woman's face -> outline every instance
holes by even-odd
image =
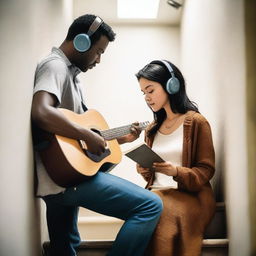
[[[170,106],[169,101],[168,95],[164,90],[160,83],[153,81],[147,79],[142,77],[142,78],[139,79],[139,82],[141,90],[145,96],[145,100],[146,102],[152,110],[152,111],[156,112],[163,108],[165,108],[168,106]]]

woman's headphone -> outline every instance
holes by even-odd
[[[103,23],[103,21],[100,17],[96,17],[95,19],[89,28],[87,34],[83,33],[81,33],[75,36],[74,41],[73,39],[73,44],[75,49],[80,52],[84,52],[88,50],[91,46],[91,41],[90,36],[94,34],[102,23]]]
[[[163,60],[157,60],[159,61],[154,61],[150,63],[153,64],[157,64],[157,62],[159,62],[163,64],[168,70],[171,75],[171,76],[166,83],[166,89],[168,93],[172,95],[177,93],[178,92],[180,88],[180,84],[179,80],[175,77],[174,71],[170,64],[167,61]]]

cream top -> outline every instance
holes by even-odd
[[[156,153],[166,161],[172,162],[171,163],[175,166],[181,166],[182,162],[183,137],[183,125],[180,125],[177,129],[170,134],[166,134],[168,135],[163,134],[158,131],[155,136],[152,148]],[[155,179],[153,185],[150,187],[153,189],[160,189],[177,188],[177,182],[173,180],[173,177],[160,173],[156,172],[155,175]]]

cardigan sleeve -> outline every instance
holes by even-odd
[[[206,119],[205,120],[202,116],[194,126],[194,130],[191,134],[191,138],[188,138],[191,142],[190,148],[187,149],[191,158],[191,167],[177,167],[177,176],[173,178],[178,182],[180,188],[188,191],[195,192],[200,191],[205,184],[213,177],[215,170],[215,156],[211,130],[210,126]]]

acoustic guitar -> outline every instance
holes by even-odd
[[[119,137],[126,135],[130,133],[131,124],[111,129],[109,129],[108,125],[101,114],[95,110],[89,110],[82,114],[77,114],[69,110],[58,108],[65,116],[69,120],[83,127],[91,130],[101,135],[107,142],[106,151],[99,156],[92,154],[87,150],[86,143],[80,140],[80,141],[57,135],[53,135],[51,140],[47,148],[39,152],[43,163],[49,175],[55,183],[63,187],[68,187],[77,185],[89,177],[93,176],[99,171],[107,172],[114,168],[121,161],[122,153],[119,145],[116,139]],[[138,123],[141,130],[145,129],[149,123],[147,120],[147,122]]]

